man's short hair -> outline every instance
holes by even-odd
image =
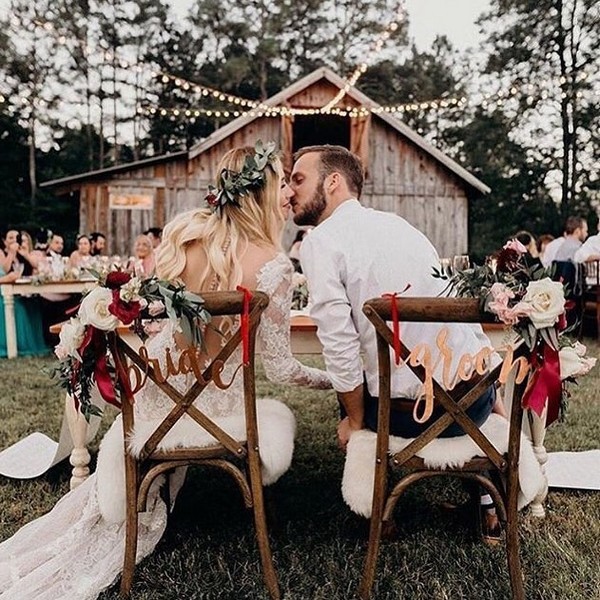
[[[330,174],[334,172],[340,173],[344,178],[350,191],[356,194],[358,199],[361,194],[364,181],[364,169],[360,158],[342,146],[332,145],[315,145],[301,148],[294,155],[294,161],[296,161],[302,156],[309,153],[318,153],[320,160],[320,169],[321,181]]]
[[[144,235],[152,234],[155,238],[160,238],[162,235],[162,228],[156,227],[152,227],[143,232]]]
[[[582,227],[586,221],[583,217],[575,216],[571,216],[567,218],[564,229],[565,233],[569,235],[573,234],[575,230]]]
[[[90,233],[89,238],[92,243],[96,242],[99,238],[103,238],[106,239],[106,236],[102,233],[97,231],[95,232]]]

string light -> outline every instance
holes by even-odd
[[[379,54],[382,49],[384,44],[399,27],[399,22],[403,21],[406,15],[406,10],[404,4],[404,0],[400,0],[396,15],[396,20],[389,22],[385,29],[379,36],[370,49],[367,59],[358,65],[353,73],[336,95],[327,103],[322,107],[324,111],[332,109],[347,93],[351,88],[355,86],[360,77],[367,71],[370,61]]]

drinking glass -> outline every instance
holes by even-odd
[[[457,255],[453,257],[452,265],[454,273],[466,270],[470,267],[470,261],[468,255]]]

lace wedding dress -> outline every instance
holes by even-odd
[[[100,447],[97,470],[80,486],[63,497],[49,513],[22,527],[14,536],[0,544],[0,600],[82,600],[95,598],[119,576],[123,559],[125,530],[124,521],[125,510],[122,426],[119,415],[105,436]],[[291,383],[323,389],[332,387],[324,371],[306,367],[294,359],[290,350],[289,312],[292,293],[292,266],[285,255],[280,254],[263,266],[257,277],[257,288],[270,296],[270,303],[263,315],[258,333],[262,359],[268,379],[278,383]],[[294,418],[288,408],[276,400],[258,400],[260,448],[265,483],[273,483],[289,467],[293,448]],[[210,416],[232,435],[244,435],[242,381],[238,376],[229,390],[222,391],[211,385],[196,399],[196,406]],[[137,396],[135,405],[137,426],[128,448],[134,453],[142,447],[150,432],[173,406],[171,401],[149,382]],[[149,495],[147,512],[140,515],[137,562],[151,553],[166,529],[166,507],[158,495],[158,481]],[[162,447],[211,443],[211,438],[196,425],[183,420],[174,427],[165,439]],[[149,355],[164,362],[166,347],[176,354],[171,325],[167,326],[147,343]],[[182,391],[190,385],[189,374],[170,378],[170,383]],[[181,471],[172,479],[173,493],[178,490],[185,474]],[[222,378],[227,381],[228,372]]]

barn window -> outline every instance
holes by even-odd
[[[294,119],[293,130],[293,152],[305,146],[326,144],[339,145],[350,149],[351,137],[351,126],[349,117],[345,117],[333,115],[296,115]]]

